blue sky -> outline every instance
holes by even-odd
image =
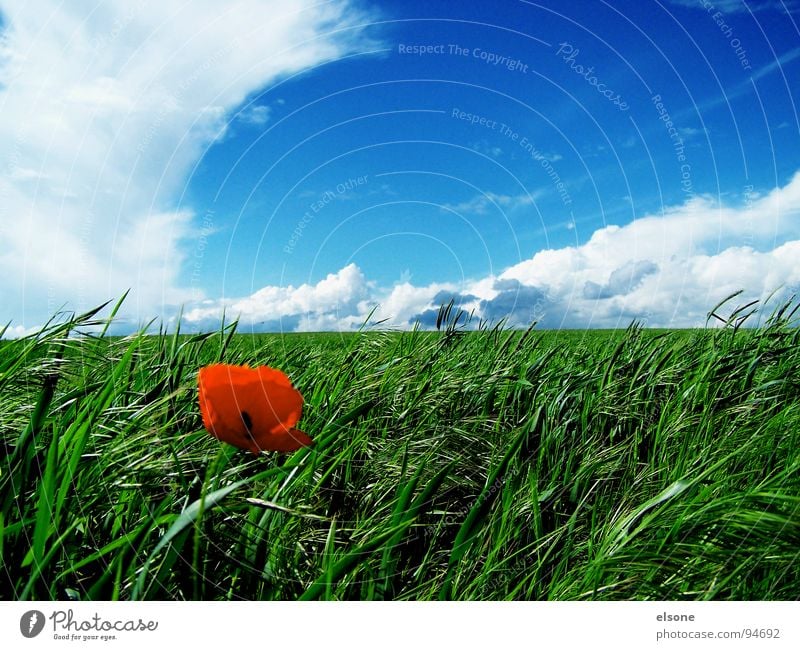
[[[800,117],[800,34],[795,3],[694,0],[559,3],[325,2],[286,14],[285,3],[246,1],[219,15],[213,3],[113,3],[67,7],[42,0],[19,7],[0,1],[3,22],[0,105],[4,115],[0,185],[4,201],[0,315],[17,336],[41,324],[56,308],[83,309],[132,289],[123,314],[123,330],[158,317],[171,324],[183,306],[185,327],[204,330],[218,325],[222,312],[240,317],[245,330],[346,330],[360,326],[369,314],[396,328],[428,323],[438,303],[453,296],[479,317],[547,327],[624,327],[634,318],[653,326],[702,326],[708,309],[733,290],[761,300],[777,289],[777,301],[800,288]]]

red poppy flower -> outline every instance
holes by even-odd
[[[314,443],[304,432],[293,428],[301,417],[303,401],[301,393],[293,387],[288,377],[279,370],[264,366],[255,368],[223,364],[216,364],[204,367],[198,372],[198,387],[199,403],[204,426],[214,436],[220,440],[258,454],[262,451],[290,452]]]

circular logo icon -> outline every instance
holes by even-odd
[[[27,638],[34,638],[43,630],[45,623],[45,617],[43,613],[37,610],[31,610],[24,613],[20,620],[20,630],[23,636]]]

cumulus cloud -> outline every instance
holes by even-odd
[[[592,281],[587,281],[584,286],[583,292],[584,298],[595,299],[604,299],[619,295],[626,295],[641,284],[645,277],[658,271],[658,266],[651,261],[641,260],[637,262],[628,262],[620,268],[614,270],[605,284],[600,285]]]
[[[494,283],[494,287],[497,292],[492,298],[480,301],[480,315],[488,321],[496,322],[504,319],[511,325],[521,325],[540,320],[543,308],[547,303],[547,295],[541,288],[524,285],[516,280],[501,279]]]
[[[22,3],[0,0],[0,108],[0,235],[0,302],[3,318],[13,318],[21,328],[40,322],[65,302],[75,309],[89,308],[134,287],[125,306],[134,320],[147,320],[192,297],[180,275],[181,263],[199,226],[192,207],[180,204],[183,187],[193,166],[208,145],[225,134],[227,122],[248,98],[274,80],[350,53],[363,43],[363,34],[346,28],[364,18],[345,0],[324,3],[247,0],[224,6],[212,1],[144,0],[83,3],[36,0]],[[246,110],[241,117],[253,124],[264,124],[270,112],[258,107]]]
[[[800,268],[793,257],[800,249],[800,174],[796,174],[786,186],[777,188],[742,206],[726,206],[706,197],[696,197],[659,215],[649,215],[624,226],[608,226],[594,232],[589,241],[580,246],[541,251],[531,258],[505,270],[499,277],[518,281],[521,285],[538,288],[547,294],[544,316],[550,326],[581,324],[612,327],[623,325],[632,318],[645,319],[649,324],[676,327],[702,325],[708,309],[725,296],[742,288],[752,298],[764,299],[774,290],[783,288],[785,294],[800,285]]]
[[[474,308],[479,300],[478,296],[468,293],[460,293],[456,291],[448,290],[441,290],[430,299],[430,302],[433,306],[413,316],[408,320],[408,324],[413,325],[417,323],[424,328],[431,328],[435,327],[439,314],[439,308],[452,302],[456,311],[460,309],[468,312],[470,308]]]
[[[350,264],[336,273],[332,273],[315,284],[276,286],[266,286],[244,298],[209,301],[194,307],[184,314],[185,321],[199,328],[217,326],[221,320],[223,311],[238,318],[243,326],[259,329],[287,329],[301,331],[313,331],[346,328],[359,325],[357,315],[365,312],[366,307],[363,303],[369,296],[368,285],[363,273],[355,264]]]
[[[187,313],[188,320],[196,324],[217,319],[224,305],[229,314],[242,314],[246,322],[271,330],[282,316],[293,320],[281,322],[281,328],[301,330],[326,329],[348,330],[362,326],[368,316],[386,326],[405,327],[418,323],[423,327],[434,327],[439,306],[452,300],[462,309],[488,321],[505,320],[509,325],[523,327],[536,320],[541,327],[625,327],[634,319],[659,327],[704,326],[710,308],[730,294],[744,289],[739,305],[752,299],[766,300],[774,290],[773,307],[800,289],[800,172],[784,186],[762,194],[752,193],[745,205],[725,205],[706,197],[698,197],[622,226],[609,225],[598,230],[582,245],[540,251],[532,257],[506,269],[497,277],[489,276],[460,283],[435,283],[418,287],[406,281],[382,288],[369,281],[354,263],[313,285],[266,287],[248,297],[213,304]]]

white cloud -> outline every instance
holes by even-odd
[[[727,13],[749,13],[770,10],[778,11],[784,13],[797,7],[797,0],[711,0],[710,4],[712,5],[714,12],[718,10]],[[708,6],[704,4],[701,0],[672,0],[672,4],[709,11]]]
[[[494,158],[499,158],[503,153],[503,149],[495,145],[490,144],[488,140],[483,139],[476,142],[471,145],[474,150]]]
[[[271,109],[269,106],[261,105],[254,105],[248,107],[240,112],[237,116],[237,120],[245,124],[256,126],[262,126],[269,121],[271,113]]]
[[[363,301],[368,298],[369,287],[361,270],[354,264],[350,264],[336,273],[332,273],[315,284],[303,284],[299,286],[267,286],[244,298],[208,301],[185,312],[184,318],[188,323],[203,326],[220,322],[223,310],[228,314],[239,318],[244,326],[257,326],[265,321],[271,328],[282,319],[289,319],[291,329],[338,329],[338,322],[360,313],[364,308]]]
[[[424,286],[415,286],[408,282],[397,284],[388,291],[384,291],[381,295],[377,296],[374,302],[378,305],[375,315],[375,320],[384,320],[390,325],[404,327],[417,315],[430,308],[433,298],[442,291],[456,291],[456,286],[451,283],[435,283]]]
[[[460,203],[451,203],[443,204],[442,209],[451,210],[459,214],[486,214],[493,210],[497,210],[503,213],[525,206],[534,204],[535,200],[541,196],[542,192],[526,193],[515,195],[498,194],[489,191],[488,193],[480,194]]]
[[[370,316],[370,322],[383,321],[385,325],[404,327],[417,314],[430,307],[432,298],[443,291],[453,291],[457,288],[451,283],[435,283],[425,286],[415,286],[404,280],[389,288],[381,288],[368,281],[359,267],[352,263],[314,284],[279,286],[266,286],[246,297],[213,301],[207,300],[184,312],[184,323],[199,329],[218,327],[224,310],[228,319],[238,317],[243,328],[270,329],[288,329],[297,331],[350,330],[364,325]]]
[[[748,297],[764,299],[775,289],[797,287],[800,283],[800,209],[800,173],[784,187],[775,189],[741,207],[724,206],[702,196],[667,210],[661,215],[650,215],[622,227],[608,226],[595,232],[587,243],[581,246],[543,251],[503,272],[499,278],[539,289],[547,295],[547,307],[542,309],[550,324],[568,323],[621,326],[634,317],[647,319],[650,324],[676,327],[702,325],[708,310],[719,300],[742,288]]]
[[[27,327],[19,325],[10,325],[7,327],[0,327],[0,330],[3,330],[2,338],[7,339],[15,339],[34,334],[38,332],[42,329],[42,325]]]
[[[226,135],[227,121],[247,98],[279,78],[351,52],[363,37],[357,30],[342,29],[363,19],[345,0],[323,3],[246,0],[225,6],[213,1],[146,0],[81,3],[36,0],[22,3],[0,0],[3,28],[0,43],[0,195],[0,318],[13,318],[19,328],[43,320],[65,302],[75,309],[89,308],[134,287],[125,309],[137,308],[133,320],[148,320],[192,296],[179,274],[188,239],[198,227],[192,207],[179,203],[190,169],[212,142]],[[264,123],[269,113],[255,108],[245,114],[252,123]]]
[[[552,162],[556,162],[563,159],[563,156],[557,153],[545,153],[541,153],[541,154],[534,159],[539,160],[543,159]]]
[[[212,302],[185,314],[189,323],[216,326],[223,306],[230,316],[241,314],[245,324],[265,324],[273,330],[281,318],[281,327],[302,331],[323,329],[346,330],[360,327],[377,304],[372,320],[387,326],[406,327],[416,319],[429,326],[438,304],[452,297],[466,310],[488,319],[507,318],[512,325],[525,325],[535,319],[545,327],[625,327],[634,319],[645,320],[648,325],[666,327],[704,326],[708,312],[719,300],[741,289],[746,292],[736,300],[739,305],[753,299],[765,300],[774,290],[780,290],[772,305],[800,288],[800,172],[787,185],[759,195],[752,194],[742,206],[726,206],[702,196],[625,225],[599,228],[584,245],[541,251],[529,259],[509,267],[498,276],[478,278],[460,284],[440,282],[418,287],[406,279],[386,289],[371,283],[354,263],[313,285],[264,288],[243,299]]]

